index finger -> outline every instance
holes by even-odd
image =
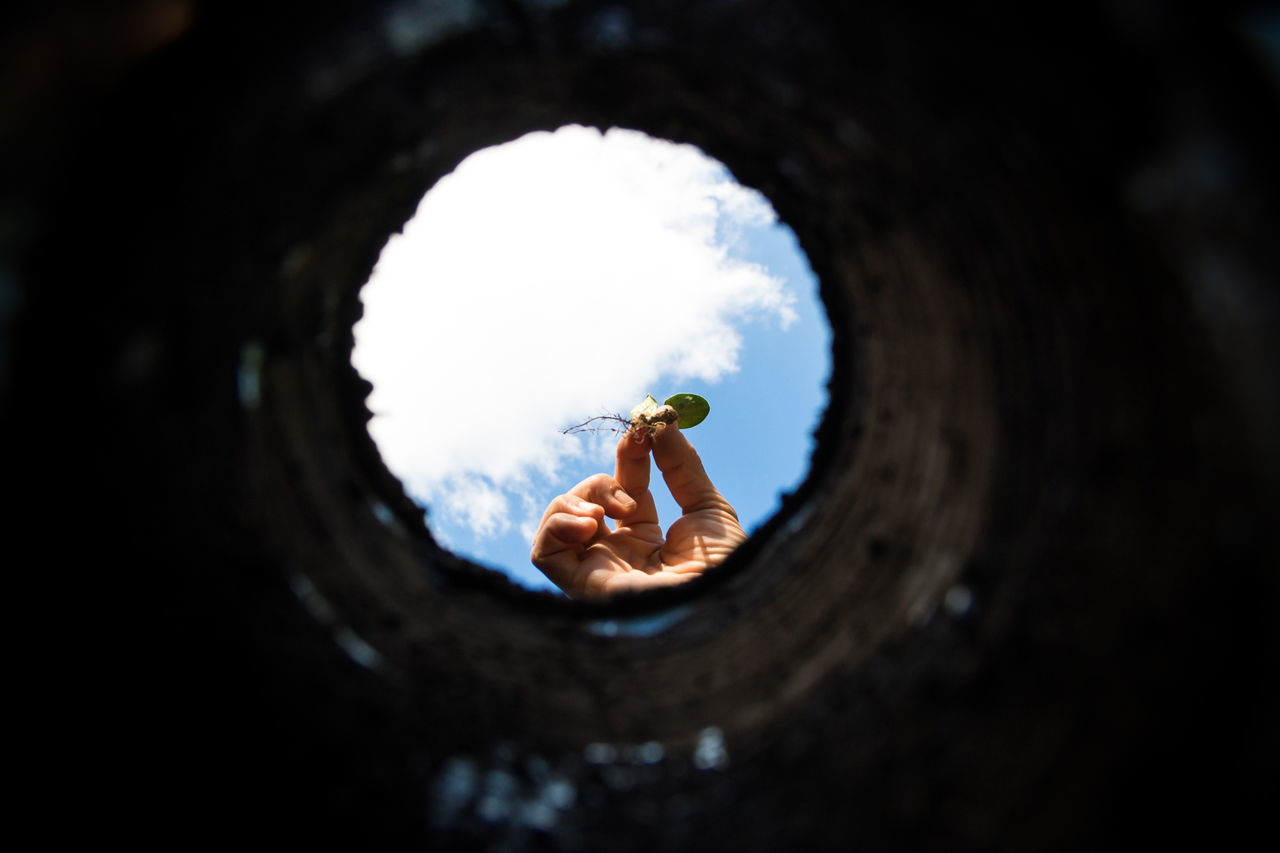
[[[583,480],[569,490],[566,494],[603,507],[606,515],[615,518],[624,517],[636,511],[636,500],[619,481],[605,474],[595,474]],[[541,524],[545,524],[550,517],[557,511],[555,500],[547,508],[542,518]]]
[[[651,443],[648,437],[638,441],[631,433],[623,435],[617,446],[616,457],[615,477],[625,491],[637,501],[637,508],[624,519],[627,524],[649,523],[658,523],[656,504],[649,490],[650,474],[650,455]]]
[[[695,449],[679,429],[677,424],[672,423],[657,431],[653,438],[653,456],[673,498],[685,514],[711,507],[724,508],[729,505],[712,484]]]

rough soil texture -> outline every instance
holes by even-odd
[[[1196,837],[1227,844],[1262,825],[1276,761],[1277,569],[1277,85],[1243,34],[1249,19],[1218,3],[1176,16],[1136,3],[1045,10],[1022,4],[619,2],[365,2],[341,4],[127,3],[98,18],[72,3],[10,22],[0,138],[3,433],[11,536],[39,548],[7,565],[33,592],[40,677],[62,688],[47,703],[60,746],[40,772],[61,784],[69,812],[101,809],[142,835],[504,850],[1065,849]],[[366,386],[348,364],[359,289],[383,245],[434,182],[474,149],[570,122],[624,126],[700,146],[771,200],[812,261],[835,336],[831,398],[807,482],[722,569],[670,594],[592,605],[527,594],[438,548],[367,436]],[[124,771],[143,786],[110,797]]]

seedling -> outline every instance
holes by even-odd
[[[709,414],[709,402],[696,394],[682,393],[669,397],[661,406],[650,393],[624,417],[618,414],[596,416],[580,424],[562,430],[563,435],[587,431],[612,431],[618,433],[628,433],[639,439],[651,436],[661,428],[675,421],[681,429],[691,428],[702,422]]]

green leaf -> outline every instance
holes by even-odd
[[[681,429],[686,429],[700,424],[709,414],[709,403],[703,397],[693,394],[683,393],[672,396],[665,401],[665,405],[670,405],[675,409],[678,415],[678,424]]]
[[[655,398],[650,394],[646,394],[644,400],[633,408],[630,413],[630,417],[633,421],[639,414],[651,415],[659,409],[660,407]]]

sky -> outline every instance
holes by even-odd
[[[528,560],[533,534],[548,502],[594,472],[612,473],[617,434],[563,434],[563,429],[600,414],[625,414],[649,392],[660,401],[679,392],[699,393],[711,404],[708,419],[686,433],[720,492],[734,505],[748,533],[768,519],[807,473],[813,434],[825,406],[831,335],[807,261],[762,194],[738,185],[725,167],[696,148],[613,127],[607,131],[572,125],[473,153],[427,193],[413,218],[389,240],[361,296],[365,313],[355,328],[354,367],[373,384],[370,431],[387,465],[426,512],[427,525],[439,543],[532,589],[555,589]],[[655,468],[653,488],[664,527],[679,515]]]

